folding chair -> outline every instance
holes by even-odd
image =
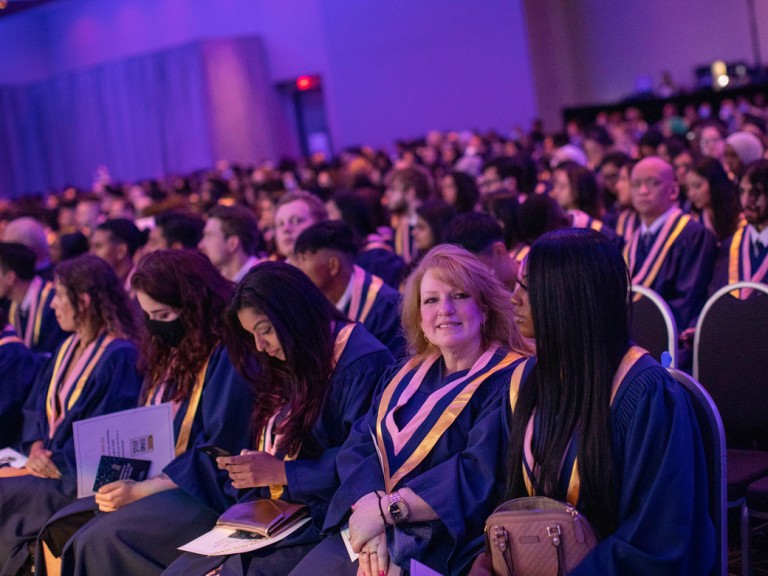
[[[765,350],[768,339],[768,285],[748,282],[741,282],[721,288],[705,304],[697,324],[694,342],[694,377],[706,388],[720,411],[726,435],[728,466],[727,494],[729,508],[741,507],[742,572],[745,576],[751,573],[749,518],[759,515],[762,503],[759,480],[768,475],[768,405],[768,355]],[[752,294],[744,299],[745,290]]]
[[[677,346],[678,334],[674,318],[668,305],[658,293],[641,285],[632,285],[633,298],[630,330],[631,338],[636,344],[649,351],[652,357],[661,362],[662,353],[668,352],[672,358],[671,367],[677,367]]]
[[[684,372],[673,368],[667,368],[671,375],[688,390],[701,432],[706,456],[709,481],[709,504],[710,514],[715,528],[716,544],[716,553],[715,564],[710,576],[727,576],[727,570],[727,475],[725,434],[719,412],[711,397],[698,382]]]

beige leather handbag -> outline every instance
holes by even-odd
[[[491,558],[495,576],[564,576],[579,563],[598,542],[597,534],[584,516],[579,513],[573,506],[545,497],[534,496],[514,499],[499,506],[486,521],[485,529],[487,553]]]

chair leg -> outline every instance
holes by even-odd
[[[741,554],[742,576],[752,576],[751,555],[750,513],[745,501],[741,508],[741,520],[740,524],[741,542]]]

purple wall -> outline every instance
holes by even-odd
[[[507,132],[515,124],[528,125],[536,113],[521,3],[507,0],[438,1],[390,0],[386,2],[351,2],[344,0],[326,0],[321,3],[329,66],[328,98],[335,135],[342,144],[390,145],[396,138],[422,135],[432,129],[496,129]]]
[[[390,146],[396,137],[420,135],[432,128],[495,128],[506,131],[515,123],[527,124],[535,114],[530,68],[519,0],[478,0],[471,3],[454,0],[392,0],[386,3],[327,0],[171,0],[65,0],[0,20],[0,53],[14,55],[13,64],[0,63],[0,85],[25,83],[209,39],[259,36],[265,47],[267,76],[273,84],[307,73],[322,75],[332,140],[337,147],[361,143]],[[277,152],[295,152],[290,136],[273,134]]]
[[[747,15],[747,2],[742,0],[627,0],[620,2],[605,0],[523,0],[529,37],[537,106],[551,128],[559,126],[562,106],[590,104],[620,100],[633,92],[636,78],[649,75],[657,86],[663,70],[669,70],[677,84],[691,86],[694,82],[693,71],[696,66],[708,64],[717,59],[754,61]],[[756,5],[763,63],[768,62],[768,3],[757,0]]]

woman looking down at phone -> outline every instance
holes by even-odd
[[[312,522],[281,541],[254,552],[222,558],[185,554],[165,571],[166,575],[203,575],[223,564],[221,574],[285,575],[320,539],[320,531],[329,501],[337,486],[336,453],[349,434],[353,424],[368,408],[376,382],[393,361],[390,352],[360,324],[349,323],[303,272],[285,263],[267,262],[255,266],[239,284],[227,312],[233,359],[240,370],[254,382],[256,396],[251,423],[255,434],[253,450],[237,456],[217,458],[218,466],[229,474],[233,488],[240,489],[240,502],[270,497],[308,506]]]
[[[159,574],[179,553],[176,548],[212,526],[220,513],[232,503],[223,490],[227,475],[217,469],[209,456],[195,448],[212,443],[235,453],[246,446],[252,395],[249,384],[237,373],[222,342],[224,335],[223,313],[234,288],[201,253],[182,250],[164,250],[145,255],[130,281],[145,315],[148,333],[143,344],[142,364],[146,376],[139,405],[148,406],[168,401],[172,405],[176,457],[159,475],[144,481],[120,480],[101,487],[95,497],[82,500],[55,515],[41,539],[55,556],[62,556],[62,574]],[[55,566],[49,561],[49,576]],[[96,509],[106,513],[94,515]]]

